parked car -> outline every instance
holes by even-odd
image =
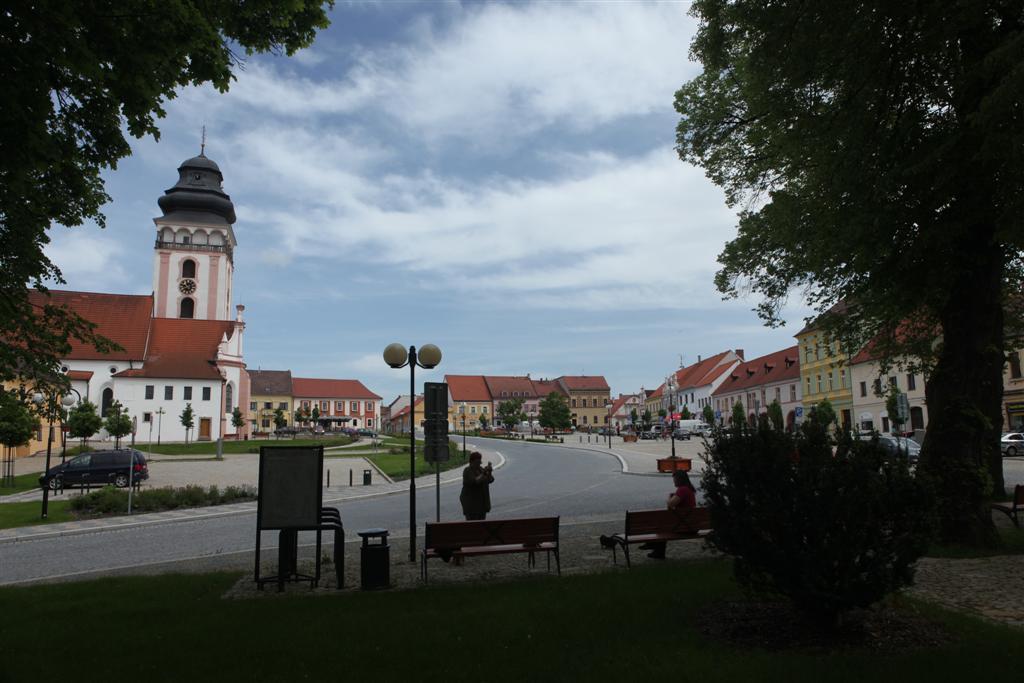
[[[906,453],[909,463],[917,463],[920,455],[921,449],[919,444],[911,439],[903,438],[887,435],[878,435],[878,443],[885,451],[891,455],[895,455],[898,453]],[[874,435],[867,434],[860,437],[863,440],[871,440]]]
[[[367,428],[361,428],[356,431],[357,435],[363,436],[367,436],[372,438],[376,438],[377,434],[371,429]]]
[[[677,440],[690,440],[692,435],[691,431],[685,428],[676,428],[673,432],[673,438]]]
[[[1003,456],[1008,457],[1013,457],[1024,452],[1024,433],[1018,432],[1011,432],[1002,435],[1000,444]]]
[[[96,451],[80,455],[52,468],[39,477],[40,487],[48,487],[52,490],[62,487],[69,488],[76,487],[113,485],[119,487],[127,487],[129,482],[142,481],[149,479],[148,467],[145,456],[133,448],[107,451]]]

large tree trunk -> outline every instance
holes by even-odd
[[[941,312],[942,344],[935,368],[926,386],[929,423],[922,449],[921,471],[933,479],[938,497],[941,536],[944,541],[989,546],[998,542],[987,501],[991,494],[1003,495],[1004,484],[999,443],[1004,362],[1002,289],[1003,253],[990,228],[968,231],[960,245],[963,268],[950,275],[958,280],[950,290],[952,294]]]

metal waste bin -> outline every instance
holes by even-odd
[[[371,485],[371,476],[372,470],[368,469],[363,469],[363,485]]]
[[[360,576],[362,590],[371,590],[389,588],[390,584],[389,546],[387,540],[389,532],[385,529],[376,528],[356,532],[362,539]],[[371,540],[377,541],[371,544]]]

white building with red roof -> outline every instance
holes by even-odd
[[[691,414],[698,418],[702,415],[704,406],[711,405],[713,392],[724,382],[727,375],[732,369],[743,361],[743,349],[732,351],[725,351],[704,359],[698,358],[698,362],[679,369],[669,377],[664,386],[662,405],[666,410],[673,406],[677,412],[685,406]]]
[[[748,422],[752,422],[761,414],[766,413],[769,405],[774,401],[779,401],[786,427],[791,428],[799,422],[798,414],[802,409],[802,398],[798,346],[789,347],[739,364],[732,368],[712,396],[716,419],[719,424],[731,424],[733,406],[738,402],[743,405]]]
[[[381,397],[370,390],[358,380],[348,379],[326,379],[293,377],[291,381],[294,404],[298,410],[311,415],[315,406],[318,416],[316,422],[327,431],[348,427],[350,428],[380,430]],[[313,422],[311,417],[307,422]]]
[[[105,412],[116,399],[137,422],[137,439],[183,441],[187,434],[178,417],[189,403],[194,411],[194,426],[188,437],[203,440],[240,438],[248,433],[248,424],[237,430],[232,424],[232,412],[248,403],[249,381],[243,357],[244,306],[232,306],[233,255],[236,242],[233,227],[235,216],[230,197],[222,191],[223,177],[217,165],[202,154],[180,164],[178,182],[158,200],[164,215],[153,220],[156,226],[152,294],[142,296],[51,290],[49,299],[35,292],[32,299],[68,308],[97,325],[96,332],[120,345],[120,350],[100,354],[92,347],[70,339],[71,351],[62,359],[61,370],[67,374],[73,388]]]

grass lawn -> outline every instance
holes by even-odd
[[[316,598],[292,595],[226,601],[220,597],[236,580],[237,574],[112,578],[89,582],[0,589],[0,642],[4,642],[3,680],[37,681],[43,663],[67,656],[76,680],[229,681],[367,680],[382,681],[579,681],[810,682],[1007,681],[1019,678],[1024,631],[994,625],[925,606],[920,610],[941,620],[959,641],[954,645],[883,655],[871,652],[769,651],[740,649],[704,639],[698,627],[698,612],[712,600],[739,598],[726,562],[665,565],[591,575],[372,593],[351,592]]]
[[[39,488],[39,477],[41,473],[30,473],[19,475],[14,478],[14,487],[0,487],[0,497],[37,489]]]
[[[235,441],[223,441],[223,453],[258,453],[260,446],[312,446],[321,445],[326,447],[347,445],[352,442],[351,438],[343,435],[338,437],[327,437],[316,439],[282,439]],[[137,448],[149,452],[170,455],[216,455],[216,442],[195,442],[187,444],[179,443],[168,443],[157,445],[145,445],[137,443]]]
[[[409,451],[406,444],[401,453],[394,454],[389,453],[387,447],[380,450],[377,454],[369,453],[359,453],[360,456],[370,460],[390,477],[394,480],[403,480],[409,478]],[[450,441],[449,450],[450,456],[448,461],[440,465],[441,472],[456,468],[465,466],[466,462],[462,457],[461,448],[456,448]],[[416,459],[416,476],[435,473],[435,467],[433,463],[427,463],[423,456],[423,449],[419,441],[417,442]]]
[[[76,518],[69,512],[69,501],[64,500],[58,501],[51,500],[48,504],[48,518],[44,520],[40,518],[41,510],[41,501],[35,501],[0,504],[0,529],[4,529],[43,524],[49,524],[72,521]]]

